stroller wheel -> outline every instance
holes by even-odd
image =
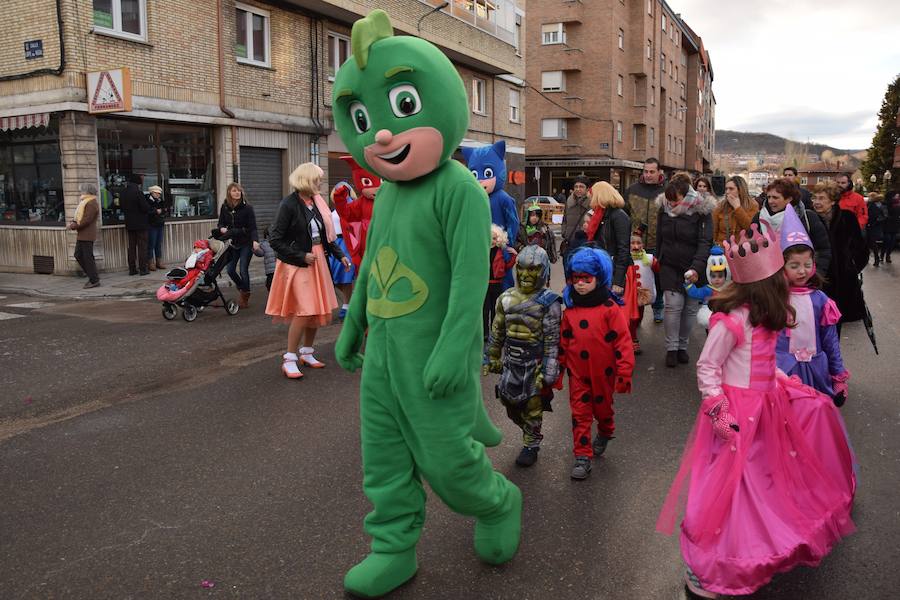
[[[230,315],[234,315],[238,313],[239,307],[237,303],[233,300],[229,300],[225,306],[226,312]]]
[[[165,302],[162,306],[162,313],[163,317],[167,320],[172,320],[176,318],[177,314],[177,309],[175,305],[171,303]]]
[[[190,304],[184,304],[182,315],[185,321],[190,322],[194,321],[196,319],[198,312],[195,306]]]

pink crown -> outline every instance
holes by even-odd
[[[759,225],[753,223],[751,227],[751,236],[747,236],[746,231],[741,231],[738,239],[733,235],[729,241],[723,241],[726,257],[731,273],[733,281],[737,283],[750,283],[766,279],[784,267],[784,260],[779,242],[772,227],[766,227],[766,234],[759,233]]]

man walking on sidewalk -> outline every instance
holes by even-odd
[[[120,195],[120,207],[124,213],[126,230],[128,241],[127,257],[129,268],[129,275],[148,275],[148,238],[150,206],[139,186],[140,180],[139,175],[134,175]]]
[[[68,228],[77,231],[74,257],[88,278],[88,282],[84,285],[85,289],[98,287],[100,283],[92,247],[97,237],[97,224],[99,213],[99,208],[97,200],[97,186],[92,183],[84,183],[79,186],[80,200],[73,220],[69,223]]]

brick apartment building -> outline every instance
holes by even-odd
[[[447,3],[428,0],[244,0],[153,0],[12,0],[3,9],[12,17],[0,33],[0,271],[31,271],[38,262],[58,273],[75,272],[74,234],[63,227],[74,214],[81,182],[98,183],[103,226],[95,250],[101,270],[125,269],[125,236],[117,198],[127,176],[140,175],[144,189],[160,184],[168,205],[164,257],[181,261],[195,238],[205,237],[214,224],[228,183],[239,180],[256,210],[261,230],[273,217],[278,201],[288,192],[287,175],[298,164],[312,159],[328,171],[330,184],[350,174],[339,156],[346,151],[333,131],[330,102],[332,73],[348,56],[351,23],[378,6],[389,11],[397,34],[417,35],[440,46],[457,66],[469,92],[472,105],[471,125],[464,146],[507,140],[511,170],[524,170],[524,64],[518,41],[525,14],[516,0],[479,0]]]
[[[712,90],[713,72],[710,58],[700,39],[663,0],[550,0],[529,4],[526,20],[527,71],[529,112],[526,152],[527,190],[529,194],[547,194],[562,188],[570,189],[573,177],[583,173],[593,180],[606,180],[623,190],[638,177],[645,157],[658,156],[665,171],[710,172],[714,142],[715,99]]]

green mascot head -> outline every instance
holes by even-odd
[[[463,82],[450,61],[436,46],[419,38],[406,36],[394,36],[390,20],[384,11],[377,9],[353,25],[351,39],[352,56],[337,72],[333,88],[334,119],[340,136],[352,155],[360,165],[388,181],[409,181],[430,173],[449,158],[462,139],[468,127],[468,101]]]

